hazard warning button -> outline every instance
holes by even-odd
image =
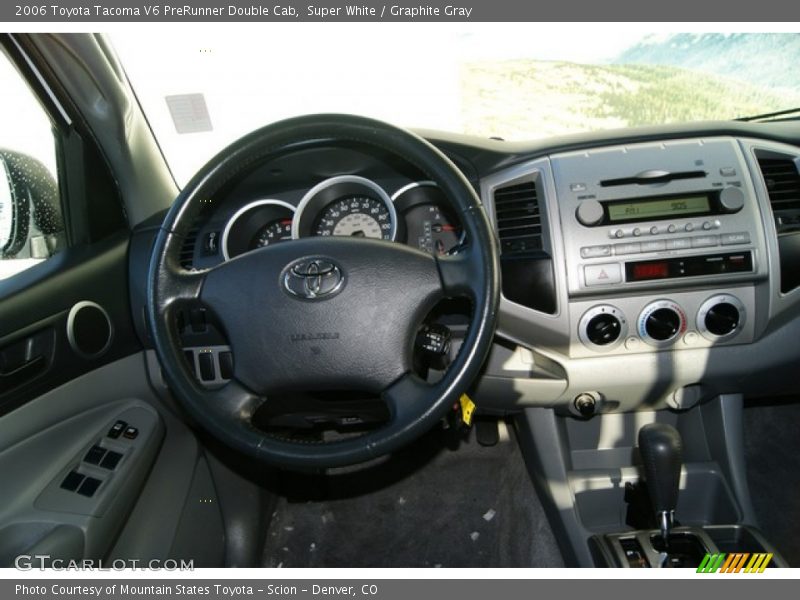
[[[584,267],[585,284],[587,287],[592,286],[596,286],[616,284],[622,282],[621,267],[619,263],[606,263],[608,264],[588,265]]]

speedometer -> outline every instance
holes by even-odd
[[[328,205],[322,212],[315,229],[315,236],[345,236],[391,240],[392,228],[391,216],[385,203],[368,196],[349,196],[336,201]]]
[[[394,241],[397,236],[397,214],[392,200],[383,188],[373,181],[360,176],[350,175],[340,175],[322,181],[308,191],[299,204],[295,218],[292,224],[292,237],[295,239],[312,236],[343,236],[368,238],[380,240]]]

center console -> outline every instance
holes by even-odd
[[[573,356],[655,351],[666,347],[678,350],[753,341],[752,315],[757,311],[751,286],[768,278],[767,253],[761,214],[742,151],[735,140],[723,138],[631,145],[555,155],[551,160],[564,244],[570,317],[578,325],[570,349]],[[713,292],[691,290],[713,288]]]
[[[546,408],[528,408],[516,421],[519,438],[530,474],[536,486],[568,566],[641,568],[686,567],[698,569],[707,555],[732,554],[771,554],[769,567],[787,566],[784,560],[758,530],[746,479],[742,449],[742,397],[737,395],[719,396],[690,411],[641,411],[634,413],[596,415],[589,419],[577,419]],[[643,440],[646,430],[672,430],[680,448],[660,435]]]

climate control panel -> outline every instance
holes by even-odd
[[[595,356],[599,353],[621,354],[709,347],[713,345],[747,343],[752,341],[754,336],[753,327],[746,316],[754,310],[754,289],[750,286],[719,293],[704,291],[677,292],[663,298],[633,297],[617,298],[605,303],[575,302],[570,304],[571,316],[577,324],[576,337],[569,352],[573,357]]]

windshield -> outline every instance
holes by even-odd
[[[205,29],[148,36],[144,41],[140,32],[112,34],[111,39],[180,187],[214,154],[239,137],[263,125],[286,117],[319,112],[342,112],[374,117],[405,127],[434,129],[512,140],[527,140],[562,134],[630,126],[734,118],[800,106],[800,34],[762,33],[758,34],[603,32],[603,27],[533,27],[529,24],[478,24],[462,25],[422,24],[305,24],[298,26],[270,24],[228,32]]]

